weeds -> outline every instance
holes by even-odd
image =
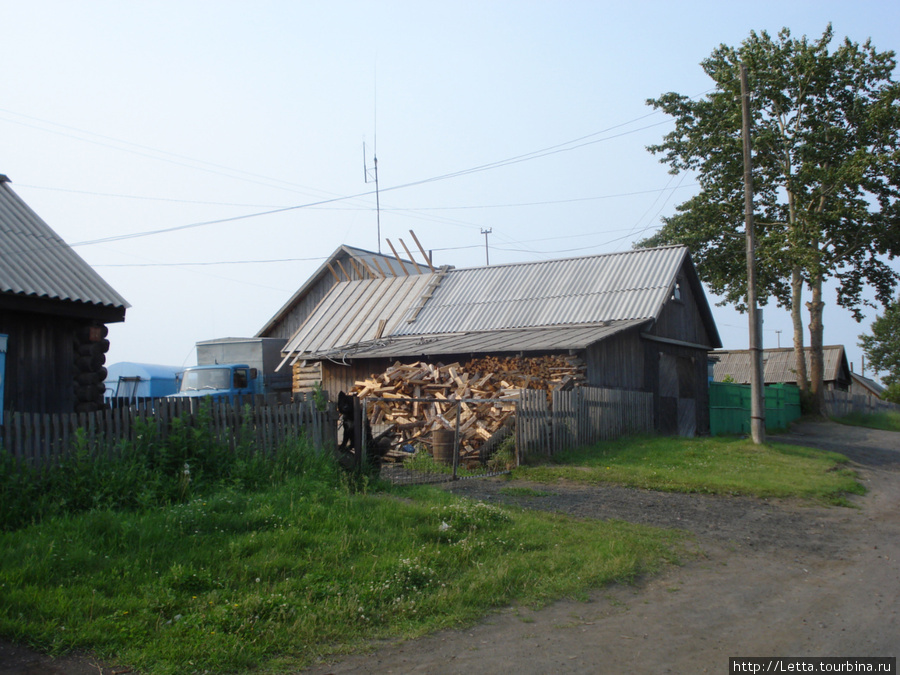
[[[869,414],[853,413],[842,418],[835,418],[835,421],[844,424],[855,426],[859,426],[890,431],[900,431],[900,412],[892,411]]]
[[[36,469],[21,463],[0,448],[0,530],[13,530],[52,517],[106,509],[135,510],[180,503],[226,486],[253,490],[265,485],[282,482],[306,469],[310,463],[328,461],[309,451],[307,440],[300,438],[287,442],[268,458],[255,450],[252,429],[246,427],[240,431],[233,451],[225,440],[217,439],[211,431],[208,408],[201,406],[197,427],[189,425],[184,417],[173,420],[168,434],[163,440],[155,423],[136,421],[133,440],[123,440],[110,449],[78,429],[70,452],[58,459],[54,465]]]
[[[581,597],[588,589],[616,580],[626,580],[673,560],[678,535],[621,523],[596,523],[457,500],[442,490],[421,487],[388,493],[352,492],[341,482],[344,475],[311,457],[309,470],[258,492],[225,488],[184,502],[138,512],[98,511],[47,519],[41,524],[0,535],[0,634],[53,653],[84,649],[152,673],[217,672],[295,672],[320,656],[357,647],[376,637],[411,637],[479,618],[493,607],[516,601],[534,606],[562,596]]]

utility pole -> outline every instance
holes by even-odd
[[[492,227],[486,230],[482,228],[481,232],[485,237],[485,248],[486,262],[486,266],[489,266],[488,241],[488,236],[492,231]]]
[[[747,272],[747,300],[749,320],[749,342],[751,362],[751,438],[755,444],[765,443],[764,375],[763,370],[761,323],[757,303],[757,287],[755,257],[755,239],[753,215],[753,191],[751,166],[750,117],[746,66],[741,64],[740,74],[741,92],[744,181]]]

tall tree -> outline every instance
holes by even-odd
[[[888,391],[887,399],[900,404],[900,298],[886,308],[884,314],[877,316],[870,328],[871,334],[864,334],[859,336],[859,345],[863,350],[872,368],[877,372],[886,372],[885,376],[881,378]]]
[[[637,246],[682,243],[691,247],[700,274],[713,291],[743,310],[747,288],[744,244],[739,70],[742,63],[748,67],[753,133],[754,218],[757,230],[757,268],[760,302],[766,304],[767,295],[792,312],[798,382],[804,389],[808,380],[816,409],[822,409],[824,370],[823,282],[832,276],[840,282],[836,302],[861,320],[865,287],[873,286],[878,302],[889,303],[899,275],[884,260],[900,250],[900,85],[892,80],[895,52],[877,52],[868,40],[863,46],[846,39],[830,52],[833,33],[830,24],[819,40],[794,39],[786,28],[773,39],[767,32],[754,33],[737,48],[722,45],[700,64],[716,85],[712,92],[697,100],[672,92],[647,102],[675,118],[675,129],[650,148],[673,173],[688,170],[697,172],[701,193],[677,207],[677,215],[665,219],[658,233]],[[801,313],[804,287],[809,288],[810,371],[807,375]]]

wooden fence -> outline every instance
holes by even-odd
[[[849,392],[826,389],[825,394],[825,410],[827,415],[833,417],[843,417],[852,413],[869,414],[884,412],[900,412],[900,405],[878,399],[872,396],[860,395],[853,395]]]
[[[72,450],[77,438],[81,436],[92,446],[112,453],[121,441],[136,441],[138,434],[152,424],[163,440],[172,430],[174,420],[182,420],[187,426],[194,427],[205,424],[218,439],[233,448],[241,441],[252,442],[259,451],[270,452],[289,437],[306,434],[318,449],[334,443],[336,417],[333,411],[319,411],[311,399],[285,403],[260,397],[245,397],[239,400],[203,401],[199,399],[159,399],[135,405],[90,413],[53,415],[7,412],[0,430],[0,446],[7,452],[32,466],[38,467],[51,462]]]
[[[517,445],[521,458],[530,454],[551,455],[555,452],[636,433],[651,433],[654,429],[653,398],[651,393],[586,387],[579,387],[569,391],[554,391],[549,402],[545,391],[523,390],[516,407]]]

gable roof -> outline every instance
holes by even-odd
[[[881,399],[886,391],[886,388],[882,385],[874,380],[863,375],[851,371],[851,378],[855,383],[869,391],[878,398]]]
[[[288,343],[283,353],[295,359],[352,356],[398,356],[479,351],[516,351],[583,348],[619,331],[657,320],[682,269],[686,269],[701,293],[695,294],[714,346],[718,346],[718,334],[686,247],[676,246],[576,258],[461,269],[443,268],[438,272],[407,277],[346,282],[335,285]]]
[[[53,300],[78,303],[113,309],[124,319],[124,310],[129,306],[126,300],[120,295],[34,212],[11,188],[7,177],[0,174],[0,250],[4,251],[0,259],[0,295],[9,295],[24,298]]]
[[[358,267],[345,270],[347,274],[356,276],[358,270],[364,276],[382,276],[391,277],[419,274],[421,270],[414,262],[399,260],[395,257],[344,245],[337,248],[261,329],[257,332],[256,337],[266,337],[284,319],[323,278],[331,275],[339,259],[346,257],[358,263]]]
[[[749,350],[723,350],[712,352],[710,356],[719,359],[714,365],[714,381],[721,381],[729,375],[739,384],[750,384],[751,358]],[[794,348],[763,349],[764,369],[764,383],[797,383]],[[849,385],[851,379],[849,365],[842,345],[823,346],[825,364],[824,371],[824,381],[829,382],[836,382],[843,385]],[[811,348],[806,346],[805,351],[807,370],[811,369]]]

